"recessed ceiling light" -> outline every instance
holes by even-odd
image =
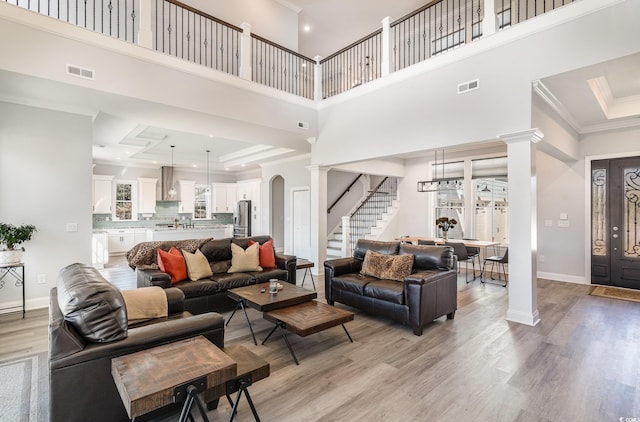
[[[198,167],[197,164],[192,164],[193,169],[194,168],[197,168]]]
[[[303,28],[303,29],[305,32],[309,32],[311,29],[312,28],[308,25],[304,25]]]
[[[213,138],[215,136],[213,134],[209,134],[209,138]]]
[[[225,169],[225,171],[229,171],[229,168],[225,167],[224,171]]]

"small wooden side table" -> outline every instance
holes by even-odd
[[[248,389],[253,383],[268,377],[270,374],[270,364],[246,348],[241,345],[229,345],[222,350],[237,362],[237,377],[211,389],[206,390],[205,395],[205,400],[209,401],[226,395],[228,401],[232,408],[230,418],[230,422],[234,419],[239,402],[243,393],[244,393],[256,421],[260,422],[259,416],[251,398]],[[238,393],[234,402],[231,398],[231,394]]]
[[[25,267],[24,263],[17,263],[13,264],[0,264],[0,289],[4,288],[5,282],[5,277],[10,274],[15,280],[15,287],[22,287],[22,315],[24,320],[26,311],[25,302]]]
[[[312,283],[314,290],[316,290],[316,288],[315,284],[311,270],[314,266],[314,262],[301,258],[296,259],[296,269],[303,269],[305,270],[303,278],[301,285],[303,288],[307,273],[310,275]]]
[[[112,376],[128,414],[132,419],[175,402],[185,402],[180,418],[181,422],[190,418],[191,405],[196,404],[204,420],[208,421],[205,410],[196,394],[235,378],[237,373],[237,365],[235,361],[216,346],[202,336],[187,339],[137,352],[112,359]]]

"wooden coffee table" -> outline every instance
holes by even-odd
[[[317,293],[283,281],[283,289],[274,294],[269,294],[269,283],[263,283],[228,290],[228,296],[239,303],[229,318],[226,323],[227,326],[237,310],[241,308],[243,311],[255,345],[258,345],[249,319],[246,312],[247,305],[261,312],[268,312],[277,309],[311,301],[317,297]]]
[[[319,302],[314,300],[296,305],[277,309],[264,313],[263,318],[275,324],[274,328],[268,335],[262,343],[263,345],[278,328],[296,364],[299,365],[298,360],[288,340],[284,331],[285,329],[302,337],[310,335],[338,325],[342,326],[350,341],[354,342],[343,323],[354,320],[354,313]]]
[[[197,396],[199,392],[223,384],[237,377],[237,363],[220,349],[202,336],[187,339],[122,356],[112,359],[111,365],[113,379],[128,414],[132,419],[175,402],[185,402],[179,421],[185,421],[190,414],[191,406],[196,403],[204,419],[207,420],[203,407]]]

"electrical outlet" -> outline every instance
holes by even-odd
[[[40,284],[46,284],[46,274],[38,274],[37,279],[37,283]]]
[[[539,255],[539,260],[540,262],[544,262],[545,260],[545,256],[543,255]]]
[[[69,232],[76,232],[78,231],[78,227],[77,223],[67,223],[66,226],[66,231]]]

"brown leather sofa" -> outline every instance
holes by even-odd
[[[237,304],[227,297],[227,290],[238,287],[265,282],[273,278],[291,283],[296,284],[296,256],[275,253],[276,268],[257,272],[227,273],[232,256],[231,247],[232,242],[246,250],[249,239],[261,244],[271,239],[271,236],[255,236],[246,238],[229,238],[208,240],[199,247],[203,254],[207,257],[213,272],[211,277],[194,281],[184,281],[173,284],[173,286],[183,291],[185,298],[185,309],[193,313],[197,313],[226,310],[233,307]],[[138,288],[153,285],[165,288],[172,287],[170,275],[158,269],[146,269],[136,268]],[[149,254],[149,261],[146,266],[157,264],[155,254]],[[162,242],[162,245],[158,246],[166,250],[173,246],[172,242]],[[133,255],[132,250],[127,255],[128,259]],[[130,266],[135,266],[130,259]]]
[[[416,336],[422,335],[423,326],[444,315],[453,320],[457,306],[457,274],[455,268],[455,257],[450,246],[431,246],[415,245],[397,242],[382,242],[362,239],[358,241],[353,257],[328,260],[324,262],[325,274],[325,296],[328,304],[332,305],[336,302],[355,307],[372,314],[381,315],[410,326]],[[414,255],[413,267],[410,274],[401,281],[381,279],[368,275],[361,274],[365,254],[369,250],[387,255]]]
[[[94,268],[83,264],[73,264],[62,269],[59,274],[57,286],[50,291],[49,324],[49,381],[50,385],[49,420],[53,422],[94,421],[128,421],[129,419],[111,374],[111,362],[112,358],[147,349],[179,340],[202,335],[219,347],[224,347],[224,318],[216,313],[196,315],[184,311],[184,294],[178,289],[165,289],[170,315],[134,326],[128,326],[126,309],[121,293]],[[217,400],[208,404],[210,408],[217,406]],[[159,412],[165,412],[172,409],[165,408]]]

